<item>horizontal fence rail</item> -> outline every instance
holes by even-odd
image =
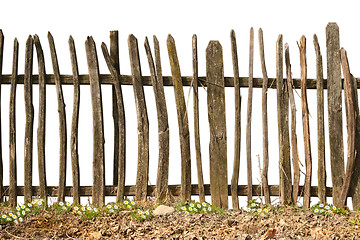
[[[329,23],[326,28],[327,79],[323,79],[323,67],[321,51],[316,34],[313,39],[316,56],[316,79],[307,79],[306,39],[303,35],[298,43],[301,69],[301,79],[292,79],[289,45],[283,42],[283,36],[279,35],[276,45],[276,78],[268,78],[265,63],[263,35],[259,28],[259,43],[263,78],[253,78],[254,46],[254,29],[250,29],[249,64],[249,77],[239,77],[239,70],[235,31],[230,33],[234,77],[224,77],[223,49],[219,41],[210,41],[206,51],[206,76],[198,77],[198,54],[196,34],[192,37],[193,76],[182,76],[174,38],[170,34],[166,42],[172,76],[162,76],[159,42],[154,35],[154,59],[147,37],[144,45],[151,76],[142,76],[138,41],[133,34],[128,37],[131,75],[120,75],[118,31],[110,31],[110,49],[102,42],[101,51],[111,74],[100,74],[96,45],[92,37],[88,37],[85,44],[87,63],[89,74],[79,75],[74,39],[69,38],[69,46],[73,75],[60,74],[54,39],[48,34],[52,65],[54,74],[46,74],[43,52],[38,35],[29,36],[26,43],[25,70],[24,75],[18,74],[18,41],[14,40],[12,75],[2,75],[4,36],[0,30],[0,84],[10,84],[9,133],[9,186],[3,186],[4,175],[2,150],[0,146],[0,202],[7,196],[11,206],[17,205],[17,196],[24,196],[25,201],[30,201],[35,195],[42,198],[55,197],[60,201],[72,196],[75,203],[80,203],[80,196],[91,196],[93,204],[104,205],[106,196],[116,196],[116,201],[120,201],[127,196],[133,196],[138,201],[146,201],[148,196],[154,196],[158,202],[177,196],[185,201],[197,194],[202,202],[206,195],[211,195],[212,203],[219,207],[228,208],[228,196],[232,197],[233,209],[239,209],[238,196],[247,196],[248,202],[256,196],[265,197],[265,204],[271,204],[270,196],[279,196],[281,204],[296,204],[301,196],[305,207],[310,207],[310,197],[318,197],[322,202],[326,202],[326,197],[331,197],[337,207],[345,206],[348,197],[352,197],[353,209],[360,208],[360,156],[356,153],[360,151],[360,121],[357,91],[360,87],[360,78],[352,77],[345,49],[340,49],[339,29],[336,23]],[[80,85],[90,85],[93,122],[93,163],[92,168],[93,186],[80,186],[80,178],[78,148],[78,134],[80,95]],[[60,149],[59,158],[59,186],[47,186],[45,147],[46,85],[55,85],[59,116]],[[135,186],[125,186],[126,164],[126,118],[122,90],[123,85],[133,85],[137,119],[138,156]],[[252,184],[251,127],[253,102],[253,88],[262,88],[263,166],[260,185]],[[268,107],[267,94],[269,88],[276,89],[277,102],[276,107],[278,121],[279,185],[269,185],[268,126]],[[112,85],[112,111],[114,123],[113,185],[105,185],[105,142],[101,85]],[[159,155],[156,185],[149,185],[149,142],[152,138],[149,134],[148,111],[144,91],[144,86],[152,86],[154,91],[158,123]],[[17,84],[23,84],[26,116],[24,151],[24,186],[17,186],[15,104]],[[178,128],[181,168],[181,184],[168,186],[168,179],[174,169],[169,169],[170,132],[167,111],[170,107],[176,109]],[[311,186],[313,161],[310,144],[309,115],[307,89],[317,90],[317,107],[318,155],[317,164],[318,186]],[[199,108],[207,108],[210,138],[209,147],[209,164],[210,184],[204,184],[199,129]],[[246,132],[246,143],[247,185],[239,185],[239,174],[240,160],[241,124],[241,103],[240,88],[248,88]],[[227,154],[229,150],[227,139],[225,87],[234,87],[235,115],[234,160],[232,166],[228,166]],[[293,89],[301,89],[301,103],[305,164],[306,169],[304,186],[299,186],[300,177],[299,156],[296,132],[296,108]],[[39,84],[39,110],[37,131],[39,186],[33,186],[33,144],[34,110],[32,93],[34,84]],[[191,159],[189,122],[184,90],[187,86],[193,87],[194,96],[194,124],[196,159]],[[327,89],[331,174],[333,187],[326,187],[325,147],[324,90]],[[74,98],[70,142],[70,160],[67,156],[68,142],[65,104],[62,85],[74,85]],[[346,126],[348,136],[347,147],[343,142],[342,122],[342,96],[345,100]],[[166,86],[174,88],[175,106],[168,106],[164,92]],[[207,106],[199,106],[198,88],[207,88]],[[66,185],[66,164],[71,160],[72,186]],[[191,161],[196,161],[197,184],[191,184]],[[34,51],[38,60],[39,74],[33,75]],[[233,167],[233,177],[228,176],[228,167]],[[344,157],[344,147],[348,148],[348,156]]]

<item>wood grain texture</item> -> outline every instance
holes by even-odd
[[[192,38],[192,43],[193,77],[193,100],[194,104],[193,108],[194,114],[194,134],[195,146],[196,156],[197,174],[198,178],[199,196],[199,201],[201,202],[205,202],[204,182],[203,175],[202,165],[201,152],[200,133],[199,122],[199,108],[198,85],[198,61],[197,40],[197,36],[194,34]]]
[[[3,168],[2,149],[2,142],[1,123],[1,115],[0,118],[0,203],[4,201],[3,192],[3,176],[4,172]],[[4,36],[2,31],[0,28],[0,99],[1,97],[1,91],[2,73],[3,58],[4,42]],[[0,102],[0,114],[1,112],[1,100]]]
[[[116,67],[116,61],[113,60],[114,56],[112,58],[109,53],[106,44],[102,42],[101,48],[106,62],[109,70],[113,77],[114,82],[114,86],[116,103],[116,114],[119,114],[123,120],[125,117],[123,116],[124,112],[124,108],[121,88],[119,81],[119,68]],[[119,153],[117,166],[118,170],[116,172],[118,175],[116,178],[117,182],[115,186],[117,186],[117,202],[121,202],[124,198],[125,176],[125,147],[124,149],[125,141],[125,132],[121,131],[121,134],[117,134],[118,139],[117,140],[118,144],[113,144],[118,148],[117,152]],[[116,125],[120,126],[121,129],[125,129],[124,122],[120,122],[119,116],[117,116],[117,120]]]
[[[110,31],[110,56],[112,64],[116,71],[112,73],[115,77],[113,86],[113,107],[114,129],[114,172],[114,185],[118,185],[117,198],[117,203],[124,199],[125,178],[126,160],[126,143],[125,112],[123,99],[122,90],[120,82],[120,71],[119,54],[119,50],[118,31]],[[118,139],[115,142],[115,137]],[[117,159],[117,165],[115,162]],[[114,102],[116,100],[116,105]],[[117,122],[115,125],[115,120]]]
[[[252,169],[251,148],[251,133],[252,111],[252,106],[253,84],[253,69],[254,41],[254,35],[253,28],[251,28],[250,31],[250,36],[249,57],[249,79],[248,96],[247,113],[246,134],[246,145],[247,167],[247,179],[249,192],[248,193],[248,203],[252,200],[253,196],[252,191]]]
[[[103,206],[105,202],[105,158],[104,145],[105,141],[104,137],[103,114],[102,105],[101,84],[99,76],[99,68],[96,48],[95,43],[92,37],[88,37],[85,43],[86,53],[87,58],[88,68],[90,79],[90,86],[92,103],[93,121],[93,176],[92,199],[92,203],[98,205]]]
[[[287,205],[291,203],[292,199],[291,193],[292,189],[291,169],[290,156],[289,128],[288,115],[289,104],[288,93],[288,88],[286,82],[283,78],[283,42],[282,35],[279,35],[276,46],[276,72],[277,80],[276,78],[277,94],[277,107],[278,125],[279,147],[279,165],[280,187],[280,203]]]
[[[110,74],[101,74],[99,75],[102,85],[112,85],[113,80]],[[62,85],[73,85],[73,75],[60,75]],[[132,85],[132,75],[120,75],[120,85]],[[83,74],[79,75],[79,85],[89,85],[89,74]],[[192,86],[193,76],[181,76],[181,79],[183,86]],[[253,88],[262,88],[263,82],[263,78],[253,78]],[[225,83],[225,87],[234,87],[234,77],[224,77]],[[307,83],[308,89],[316,89],[317,79],[307,79]],[[163,76],[164,86],[173,86],[172,76]],[[55,85],[54,74],[47,74],[46,79],[47,85]],[[239,81],[240,87],[248,87],[248,77],[239,77]],[[2,84],[10,84],[11,80],[11,75],[5,73],[2,77]],[[276,89],[276,78],[268,78],[268,88]],[[152,86],[151,80],[151,76],[143,76],[143,86]],[[301,79],[293,78],[293,84],[295,89],[300,89]],[[206,77],[204,76],[199,76],[198,79],[202,86],[207,87]],[[18,84],[24,84],[24,75],[19,74],[18,77]],[[33,84],[38,84],[38,75],[33,75]],[[324,79],[324,89],[327,89],[327,79]],[[357,81],[360,82],[360,78],[356,78]],[[287,79],[282,79],[285,81]],[[358,89],[360,88],[359,84]]]
[[[350,187],[349,194],[352,198],[353,209],[359,209],[360,207],[360,154],[358,154],[360,151],[360,117],[359,112],[358,97],[357,90],[355,90],[354,93],[355,97],[354,98],[355,111],[356,121],[355,142],[355,149],[356,153],[355,160],[355,164],[351,181]],[[357,89],[357,85],[358,85],[356,80],[352,75],[352,81],[354,85],[354,89]]]
[[[271,204],[270,197],[268,181],[269,154],[268,153],[268,126],[267,103],[268,81],[267,71],[266,69],[265,58],[264,47],[263,36],[263,32],[261,27],[258,32],[260,58],[263,77],[262,98],[262,117],[263,139],[263,168],[261,174],[261,185],[263,189],[263,194],[265,198],[265,204]]]
[[[131,70],[133,78],[133,87],[136,107],[138,128],[137,126],[138,134],[138,157],[137,174],[136,183],[137,189],[135,199],[139,201],[146,201],[147,197],[147,189],[149,169],[149,125],[146,105],[144,91],[142,82],[142,78],[140,60],[137,40],[134,35],[129,35],[128,40]]]
[[[25,110],[26,119],[25,132],[24,155],[24,202],[32,202],[32,166],[33,158],[32,160],[33,146],[33,130],[34,110],[32,102],[32,78],[33,56],[33,37],[29,36],[26,43],[25,58],[24,90]]]
[[[169,130],[167,108],[165,98],[162,75],[161,71],[160,52],[159,43],[155,35],[154,38],[154,47],[156,59],[156,68],[151,52],[150,46],[147,37],[144,44],[147,56],[150,71],[153,83],[152,84],[155,97],[157,113],[158,125],[158,139],[159,153],[158,164],[156,188],[156,192],[155,196],[158,202],[163,202],[168,194],[168,186],[169,164]]]
[[[344,179],[343,187],[338,201],[338,205],[344,207],[346,204],[347,197],[349,192],[350,186],[355,164],[356,154],[355,144],[356,128],[356,124],[358,113],[358,106],[355,106],[355,91],[352,77],[350,71],[349,63],[348,62],[347,53],[344,48],[341,48],[341,62],[345,81],[344,82],[344,86],[346,94],[345,95],[345,103],[347,107],[346,110],[347,123],[348,147],[347,157],[346,172]]]
[[[222,47],[218,41],[210,41],[206,50],[206,70],[207,80],[209,84],[207,88],[208,120],[209,120],[210,136],[209,152],[210,170],[211,201],[213,205],[227,209],[228,207],[228,197],[227,178],[227,142],[226,125],[225,98],[224,79],[223,56]]]
[[[80,184],[79,159],[78,148],[78,130],[79,116],[80,96],[79,73],[75,45],[73,38],[70,36],[68,41],[71,61],[74,85],[73,102],[73,109],[71,127],[70,143],[71,161],[72,171],[73,193],[73,201],[76,205],[80,203],[80,194],[79,190]]]
[[[233,209],[237,210],[239,209],[238,188],[239,179],[240,163],[241,136],[241,101],[240,86],[239,75],[238,56],[237,52],[236,35],[233,29],[230,34],[231,43],[232,57],[233,68],[234,80],[234,88],[235,110],[235,123],[234,146],[234,156],[233,169],[233,173],[231,181],[231,187],[232,203]]]
[[[325,154],[325,141],[324,118],[324,92],[323,69],[322,57],[321,53],[320,48],[316,34],[314,34],[313,39],[314,46],[316,55],[316,75],[317,83],[316,87],[317,91],[317,124],[318,146],[318,172],[317,170],[318,176],[318,196],[321,202],[326,203],[326,177]]]
[[[330,154],[331,172],[333,188],[333,202],[335,206],[338,206],[339,200],[343,185],[343,181],[345,173],[344,170],[344,157],[342,125],[342,85],[341,76],[340,55],[339,28],[336,23],[329,23],[326,28],[327,65],[327,74],[328,82],[327,80],[328,110],[329,132],[330,139],[329,137]]]
[[[289,96],[291,111],[291,144],[292,156],[294,175],[294,179],[292,193],[292,201],[294,205],[296,205],[299,194],[300,169],[299,162],[298,147],[297,143],[296,124],[296,107],[293,90],[292,83],[293,85],[292,77],[291,66],[290,62],[289,47],[287,43],[285,45],[285,58],[287,78],[288,89],[289,91]]]
[[[173,196],[181,196],[181,185],[169,185],[169,193]],[[89,197],[92,196],[92,186],[80,186],[80,192],[81,196]],[[106,196],[116,196],[116,187],[112,185],[108,186],[105,186],[105,192]],[[238,185],[238,192],[239,196],[247,196],[248,190],[248,185]],[[125,186],[125,196],[135,196],[136,186]],[[279,196],[279,185],[269,185],[270,193],[271,196]],[[51,196],[56,196],[58,191],[58,186],[47,186],[47,193]],[[261,186],[257,185],[253,185],[253,189],[252,190],[254,195],[261,195]],[[155,192],[156,185],[149,185],[148,188],[149,196],[155,197]],[[191,195],[197,196],[199,193],[198,185],[193,183]],[[68,197],[72,197],[72,193],[73,191],[71,186],[67,186],[65,190],[65,195]],[[316,186],[311,186],[311,196],[316,198],[318,190]],[[210,184],[205,184],[204,187],[206,196],[211,195]],[[17,186],[17,194],[22,197],[24,193],[24,186]],[[327,186],[326,191],[326,196],[332,196],[332,188]],[[39,186],[33,186],[33,191],[35,195],[39,194]],[[4,186],[5,197],[7,196],[8,190],[8,186]],[[228,194],[231,194],[231,185],[226,186],[228,190]],[[299,186],[299,191],[302,192],[304,188],[303,186]]]
[[[40,196],[41,199],[47,200],[46,188],[47,184],[46,179],[46,171],[45,148],[45,138],[46,124],[45,126],[46,120],[46,85],[45,78],[46,74],[44,57],[42,47],[38,36],[36,34],[34,37],[34,42],[36,49],[38,62],[39,82],[39,109],[38,118],[37,139],[38,161],[39,176]]]
[[[311,148],[310,139],[309,113],[308,107],[307,96],[307,86],[306,82],[307,76],[306,48],[306,39],[304,35],[300,39],[299,49],[300,53],[301,77],[301,101],[302,111],[303,131],[304,141],[305,159],[306,171],[304,187],[304,196],[303,198],[305,207],[308,208],[310,207],[310,199],[311,195],[310,192],[311,188],[312,168]]]
[[[53,37],[49,31],[48,34],[48,38],[50,50],[53,69],[53,73],[54,73],[57,96],[58,107],[59,119],[59,130],[60,142],[59,165],[59,185],[58,202],[62,202],[65,201],[65,195],[64,193],[66,185],[66,173],[67,151],[67,134],[66,117],[65,104],[63,96],[61,79],[60,78],[60,74],[58,61]]]
[[[14,39],[13,56],[12,75],[12,79],[10,91],[10,95],[9,118],[9,183],[9,203],[11,207],[16,207],[17,203],[17,174],[16,151],[16,90],[17,84],[18,66],[18,62],[19,44],[17,38]]]
[[[182,190],[181,199],[184,201],[191,199],[191,167],[190,144],[190,138],[188,122],[188,116],[184,97],[182,80],[181,75],[179,63],[174,38],[170,35],[168,35],[167,42],[168,53],[169,57],[172,75],[175,97],[179,130],[180,145],[181,153],[181,180]]]

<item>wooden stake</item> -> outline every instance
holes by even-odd
[[[45,200],[47,203],[47,196],[46,189],[47,185],[46,180],[46,172],[45,149],[45,138],[46,124],[45,126],[46,120],[46,80],[45,82],[46,75],[44,57],[42,47],[38,36],[36,34],[34,37],[34,42],[36,49],[38,61],[39,83],[39,112],[38,119],[37,140],[38,160],[39,176],[40,194],[40,198]]]
[[[25,62],[24,87],[25,112],[26,114],[25,138],[24,151],[24,202],[32,202],[32,167],[33,135],[33,127],[34,111],[32,101],[32,77],[33,55],[33,37],[29,36],[26,43]]]
[[[71,129],[71,136],[70,140],[71,156],[72,176],[73,184],[73,200],[75,204],[80,204],[80,179],[79,166],[78,143],[78,128],[79,116],[80,94],[79,75],[75,44],[73,39],[71,35],[68,40],[71,59],[73,77],[74,91],[73,109]]]
[[[19,44],[16,38],[14,40],[13,58],[12,73],[12,77],[10,93],[9,119],[9,165],[10,173],[9,196],[9,202],[11,207],[16,207],[17,203],[17,174],[16,151],[16,89],[17,85],[18,65],[18,52]]]
[[[268,154],[268,128],[267,105],[267,101],[268,83],[268,79],[266,67],[265,62],[264,49],[263,36],[263,32],[260,27],[258,34],[259,40],[259,48],[261,64],[263,77],[262,98],[262,116],[263,138],[263,169],[261,175],[261,184],[263,189],[265,200],[265,204],[271,204],[269,191],[268,178],[269,157]]]

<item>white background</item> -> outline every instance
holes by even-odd
[[[156,35],[160,42],[163,76],[171,76],[166,44],[166,39],[169,32],[175,38],[182,76],[192,76],[192,34],[198,34],[199,76],[205,76],[205,50],[209,40],[219,40],[223,47],[225,76],[233,76],[231,55],[230,30],[234,28],[237,38],[240,76],[244,77],[248,76],[248,68],[249,28],[255,27],[254,77],[262,77],[258,47],[258,28],[262,27],[264,34],[265,54],[268,76],[275,77],[275,53],[278,34],[283,34],[283,41],[289,43],[293,77],[300,78],[299,52],[296,43],[303,34],[307,39],[307,52],[308,78],[315,78],[315,53],[312,41],[313,33],[317,34],[322,52],[324,65],[324,77],[326,78],[325,28],[328,22],[337,22],[340,28],[340,45],[347,50],[352,74],[359,78],[360,53],[358,24],[359,20],[355,1],[341,4],[337,1],[303,1],[292,4],[287,1],[210,1],[130,1],[126,4],[115,1],[10,1],[1,4],[0,26],[5,36],[3,74],[11,74],[13,38],[17,37],[20,43],[19,60],[19,74],[23,74],[25,49],[25,43],[28,35],[38,34],[44,50],[47,74],[53,74],[47,38],[48,30],[53,34],[59,62],[61,74],[71,74],[71,65],[68,44],[69,35],[73,36],[76,47],[80,74],[87,74],[87,64],[84,44],[87,36],[92,35],[97,45],[100,73],[105,74],[109,73],[100,48],[101,41],[109,44],[109,30],[119,30],[121,74],[131,75],[127,42],[128,34],[133,34],[138,38],[143,75],[149,75],[148,65],[143,45],[144,39],[148,36],[152,47],[152,35]],[[92,120],[90,90],[89,86],[81,86],[79,129],[79,149],[81,185],[92,185]],[[49,186],[56,186],[58,182],[59,140],[57,102],[55,86],[47,86],[46,156],[47,182]],[[123,93],[125,104],[127,142],[126,157],[126,185],[135,185],[137,158],[137,128],[134,96],[132,86],[123,86]],[[180,153],[174,95],[172,87],[166,87],[165,91],[168,109],[170,130],[170,165],[169,184],[180,184]],[[278,184],[278,146],[276,100],[276,90],[269,90],[268,98],[269,136],[269,155],[270,161],[269,184]],[[113,149],[113,130],[111,86],[102,86],[105,134],[106,184],[112,184]],[[254,89],[253,101],[252,144],[253,184],[259,184],[258,154],[262,163],[261,93],[261,89]],[[157,120],[154,96],[152,87],[145,87],[145,93],[150,125],[150,182],[153,186],[156,182],[158,150],[157,145]],[[23,154],[25,115],[23,93],[23,85],[17,85],[17,149],[18,185],[23,185]],[[4,170],[4,184],[9,185],[8,112],[10,85],[3,85],[1,97],[2,142]],[[203,167],[205,183],[209,183],[208,143],[209,139],[206,103],[206,92],[200,88],[200,128]],[[232,175],[234,127],[234,89],[226,88],[228,156],[228,176],[229,184]],[[317,185],[317,159],[316,94],[314,90],[308,90],[313,171],[312,185]],[[247,88],[243,88],[241,92],[242,98],[242,124],[240,184],[247,185],[246,178],[245,128],[247,99]],[[68,132],[67,185],[72,185],[69,145],[73,98],[73,86],[63,86],[66,107]],[[34,119],[33,184],[38,185],[36,133],[38,113],[38,85],[34,85],[33,90],[35,115]],[[193,134],[192,94],[188,96],[189,88],[185,87],[184,91],[188,104],[192,156],[192,184],[197,183]],[[304,164],[303,136],[302,132],[300,98],[295,94],[297,106],[297,130],[300,159]],[[325,124],[326,143],[327,185],[331,186],[328,140],[328,128]],[[37,75],[37,60],[35,50],[33,72]],[[245,197],[241,197],[240,206],[246,206]],[[346,131],[344,126],[344,143],[346,143]],[[312,198],[313,203],[318,203],[318,198]],[[325,91],[325,106],[327,106],[327,96]],[[327,108],[325,108],[325,120],[327,120]],[[305,181],[302,174],[301,185]],[[113,197],[106,200],[113,201]]]

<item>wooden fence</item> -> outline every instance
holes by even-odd
[[[212,203],[220,207],[228,208],[228,196],[232,195],[232,208],[239,209],[238,196],[247,196],[250,201],[254,195],[264,195],[266,203],[270,203],[270,196],[279,196],[282,204],[296,203],[299,196],[303,196],[304,206],[309,207],[311,196],[316,196],[323,202],[331,195],[336,206],[344,206],[348,195],[352,197],[354,209],[360,207],[360,159],[356,153],[360,147],[360,122],[357,98],[357,79],[351,75],[345,49],[340,49],[338,25],[330,22],[326,28],[327,80],[323,78],[322,56],[316,35],[313,40],[316,54],[317,79],[307,79],[306,40],[304,36],[300,39],[299,46],[301,69],[301,79],[292,79],[288,44],[283,45],[283,37],[279,35],[276,46],[276,78],[267,78],[262,32],[259,28],[259,46],[263,78],[253,78],[254,31],[250,30],[249,77],[239,77],[237,50],[235,31],[230,32],[234,77],[224,77],[222,45],[217,41],[210,41],[206,51],[206,77],[198,77],[197,37],[193,35],[193,76],[182,77],[174,39],[169,35],[167,41],[167,47],[172,73],[171,77],[162,76],[159,42],[154,35],[154,58],[147,38],[145,45],[151,76],[142,76],[137,39],[131,34],[128,41],[132,76],[120,75],[118,31],[110,32],[110,52],[104,42],[100,47],[110,72],[107,76],[99,74],[98,57],[94,40],[89,36],[85,43],[89,75],[79,75],[74,40],[69,37],[69,47],[71,55],[72,75],[60,75],[58,62],[53,37],[48,34],[53,70],[53,74],[46,75],[43,51],[38,36],[29,36],[26,44],[25,67],[24,75],[18,75],[18,41],[14,40],[12,75],[2,75],[4,36],[0,34],[0,68],[1,84],[11,84],[10,97],[9,186],[3,186],[3,175],[2,162],[4,158],[0,151],[0,201],[7,195],[11,205],[17,205],[17,196],[23,195],[27,202],[34,196],[56,196],[60,202],[67,196],[72,196],[75,203],[79,203],[81,196],[91,196],[94,204],[104,205],[105,196],[116,196],[117,202],[131,194],[137,200],[145,201],[148,196],[154,196],[159,200],[164,200],[169,193],[184,200],[190,199],[192,195],[199,195],[200,201],[205,201],[205,195],[211,195]],[[80,186],[78,147],[78,130],[80,85],[90,85],[93,116],[93,186]],[[60,149],[59,186],[47,186],[46,179],[45,139],[46,85],[56,85],[59,115]],[[133,85],[138,124],[138,161],[136,186],[125,186],[126,144],[125,114],[121,85]],[[169,128],[164,86],[173,86],[176,103],[181,154],[181,185],[168,185],[169,167]],[[261,176],[261,185],[252,185],[251,136],[252,95],[253,87],[262,89],[263,161]],[[280,182],[277,186],[268,184],[268,139],[267,96],[268,88],[276,88],[277,96],[279,163]],[[112,85],[114,131],[113,185],[105,186],[104,133],[102,105],[101,84]],[[156,186],[148,185],[149,165],[149,126],[143,86],[153,86],[155,97],[158,122],[159,152],[157,179]],[[16,84],[24,84],[26,119],[24,155],[24,186],[17,186],[15,110]],[[204,184],[200,146],[198,89],[199,85],[207,88],[207,104],[210,135],[209,153],[210,161],[210,184]],[[233,87],[235,91],[235,131],[233,173],[229,186],[227,172],[227,143],[225,113],[225,87]],[[308,89],[317,89],[318,186],[311,186],[312,158],[310,147],[309,112],[306,93]],[[240,87],[248,87],[246,138],[247,185],[239,185],[241,114]],[[198,184],[191,184],[190,136],[187,110],[182,86],[192,86],[194,94],[194,130]],[[62,89],[64,84],[72,84],[74,88],[74,98],[70,140],[72,175],[72,186],[66,186],[67,138],[66,114]],[[304,186],[299,186],[300,173],[298,149],[297,145],[294,88],[300,88],[306,171]],[[39,118],[37,132],[39,186],[32,186],[33,119],[32,88],[34,83],[39,85]],[[326,186],[324,124],[324,89],[327,89],[328,103],[332,188]],[[342,85],[344,90],[348,140],[348,153],[345,173],[342,128]],[[39,75],[32,75],[33,51],[34,44],[38,61]],[[285,62],[287,79],[283,79]],[[344,79],[341,79],[341,65],[343,70]]]

